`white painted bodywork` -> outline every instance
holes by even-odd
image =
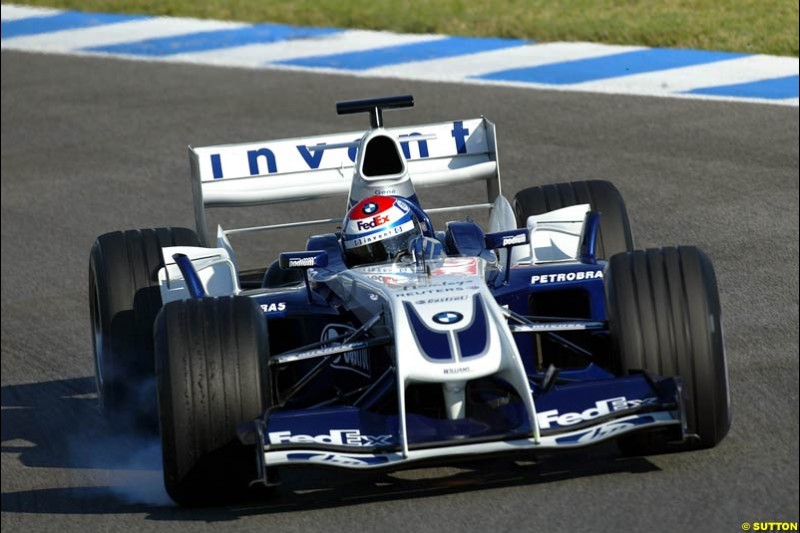
[[[311,137],[204,147],[189,147],[197,230],[202,243],[207,243],[206,208],[226,207],[302,201],[335,196],[351,196],[351,201],[375,194],[403,194],[413,180],[411,190],[429,187],[450,186],[476,181],[487,181],[487,204],[493,204],[501,193],[494,124],[484,118],[457,121],[470,133],[465,136],[462,153],[458,151],[453,132],[454,122],[372,130]],[[363,143],[377,135],[388,135],[408,151],[405,172],[396,175],[364,179],[359,170]],[[256,227],[260,231],[288,225]],[[300,221],[299,225],[329,221]],[[242,228],[225,231],[237,232]],[[347,205],[342,202],[343,213]]]
[[[571,261],[577,261],[579,253],[579,246],[583,235],[586,215],[590,210],[590,204],[579,204],[531,216],[527,219],[527,228],[529,232],[529,243],[527,257],[515,258],[515,263],[531,263],[538,264]],[[525,251],[522,246],[516,248]]]
[[[484,278],[485,260],[474,257],[440,259],[428,264],[430,275],[423,266],[393,263],[355,268],[340,275],[349,281],[350,277],[360,290],[373,293],[386,301],[391,312],[395,346],[398,398],[403,454],[409,453],[406,428],[405,391],[410,382],[443,383],[446,406],[451,418],[464,418],[464,385],[467,381],[493,375],[503,378],[516,390],[525,405],[531,426],[533,440],[538,441],[539,432],[535,406],[526,373],[503,310],[497,303],[487,286]],[[427,356],[417,341],[405,305],[412,307],[427,328],[435,332],[447,334],[453,358],[447,361],[433,360]],[[463,358],[455,334],[473,321],[476,302],[483,307],[488,328],[488,341],[484,352],[468,359]],[[458,312],[464,316],[458,323],[451,325],[436,323],[432,318],[445,312]]]
[[[185,254],[191,261],[203,285],[207,296],[220,296],[235,295],[240,292],[236,268],[227,248],[212,248],[179,246],[177,247],[166,247],[161,250],[165,266],[159,270],[158,275],[159,286],[163,304],[178,300],[191,298],[183,275],[172,256],[176,254]]]

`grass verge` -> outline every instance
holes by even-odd
[[[695,48],[792,56],[798,56],[798,2],[794,0],[488,0],[481,1],[449,0],[163,0],[28,0],[27,4],[91,11],[140,13],[259,22],[267,21],[293,24],[387,30],[408,33],[436,33],[475,36],[492,36],[535,39],[541,41],[584,41],[665,47]]]

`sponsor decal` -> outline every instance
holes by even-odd
[[[315,257],[305,257],[301,258],[293,258],[289,260],[288,266],[291,268],[312,267],[315,266]]]
[[[432,318],[435,323],[445,325],[455,324],[459,322],[463,319],[463,314],[453,311],[444,312],[438,313]]]
[[[526,332],[551,331],[585,330],[588,326],[584,323],[578,322],[556,322],[552,323],[548,323],[512,325],[512,332]],[[507,309],[509,307],[503,306]]]
[[[314,454],[307,459],[311,462],[330,464],[334,464],[346,466],[367,466],[371,464],[370,462],[357,457],[341,455],[339,454]]]
[[[336,361],[331,366],[335,368],[344,366],[368,377],[370,373],[370,361],[368,349],[360,349],[347,352],[336,359]],[[358,372],[360,370],[364,370],[364,372]]]
[[[629,422],[620,421],[606,424],[595,428],[578,438],[577,442],[582,443],[586,443],[611,437],[615,435],[629,430],[635,428],[637,424]]]
[[[537,419],[541,429],[549,429],[555,425],[562,427],[573,425],[616,412],[656,403],[657,398],[637,399],[628,400],[625,396],[597,401],[594,406],[587,409],[581,412],[573,412],[561,413],[556,409],[537,413]]]
[[[466,295],[458,296],[442,297],[425,299],[415,300],[413,304],[417,305],[436,304],[441,303],[461,301],[467,300],[470,296],[465,294]]]
[[[373,229],[390,221],[388,215],[377,215],[372,218],[366,221],[358,220],[357,225],[358,229],[362,231]]]
[[[583,271],[563,273],[559,273],[536,275],[532,275],[530,283],[533,284],[542,284],[566,282],[579,281],[603,278],[603,270],[589,271]]]
[[[656,417],[649,415],[633,415],[623,419],[606,422],[600,425],[584,431],[557,438],[556,441],[559,444],[587,444],[598,441],[617,436],[640,426],[652,424],[656,421]]]
[[[325,142],[312,145],[294,144],[287,146],[287,142],[272,142],[259,146],[254,146],[250,149],[238,148],[221,150],[215,153],[210,153],[206,165],[211,169],[211,178],[215,180],[240,176],[245,172],[252,176],[292,171],[298,171],[347,166],[355,162],[357,147],[353,146],[344,151],[327,147]],[[458,154],[468,154],[468,142],[471,131],[462,121],[454,121],[439,130],[443,134],[439,144],[449,153],[454,148]],[[408,138],[420,135],[418,131],[397,132],[402,139],[400,145],[407,160],[425,159],[431,156],[427,140]],[[397,194],[393,189],[374,190],[374,194]],[[409,144],[415,145],[418,149],[411,150]],[[361,139],[353,139],[357,143]]]
[[[478,262],[476,258],[448,258],[444,260],[443,265],[432,272],[432,276],[451,275],[476,276],[478,273]]]
[[[413,228],[414,223],[413,220],[397,226],[392,227],[374,234],[368,235],[350,240],[344,242],[346,248],[350,248],[357,247],[374,242],[376,242],[388,238],[394,235],[400,234]]]
[[[294,434],[290,431],[285,431],[269,432],[268,436],[270,444],[321,444],[345,446],[363,446],[368,447],[392,445],[392,435],[382,435],[374,436],[361,434],[359,429],[332,429],[326,434],[318,435]]]
[[[274,302],[269,304],[261,304],[260,306],[263,312],[268,313],[281,312],[286,310],[286,302]]]
[[[520,244],[523,244],[527,242],[527,235],[523,233],[517,235],[508,237],[504,237],[502,241],[502,247],[512,246]]]
[[[405,285],[409,282],[409,278],[407,276],[389,275],[368,274],[367,277],[372,280],[391,287],[395,287]]]
[[[460,366],[458,367],[447,367],[443,369],[443,375],[456,375],[470,372],[471,366]]]
[[[376,212],[378,208],[377,204],[373,202],[368,202],[370,203],[365,204],[362,209],[362,213],[366,214],[368,215]]]
[[[368,378],[371,377],[371,361],[369,355],[369,350],[365,348],[361,348],[347,352],[335,358],[331,365],[332,368],[353,372]],[[320,341],[324,341],[345,335],[354,333],[356,331],[353,327],[342,324],[328,324],[323,330]],[[335,342],[327,349],[331,350],[342,346],[341,342]]]
[[[467,285],[467,283],[472,283],[472,281],[467,282],[447,282],[435,285],[436,286],[418,288],[413,286],[403,287],[403,292],[397,293],[397,296],[402,298],[431,295],[443,295],[448,293],[459,292],[476,291],[481,288],[477,285]]]
[[[396,263],[392,263],[390,264],[372,265],[360,267],[358,268],[363,272],[368,273],[387,274],[401,274],[416,275],[416,268],[411,266],[406,266]]]
[[[355,456],[336,453],[290,453],[285,457],[291,461],[306,461],[320,463],[355,467],[385,464],[389,462],[388,458],[384,456],[367,455],[359,456]]]

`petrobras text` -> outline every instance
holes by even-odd
[[[597,401],[594,406],[587,409],[581,412],[573,412],[561,413],[556,409],[537,413],[537,419],[541,429],[550,429],[554,424],[561,427],[573,425],[607,415],[616,412],[635,408],[644,405],[652,404],[656,402],[657,398],[637,399],[628,400],[625,396]]]
[[[286,310],[286,302],[274,302],[269,304],[261,304],[260,306],[263,312],[268,313],[281,312]]]
[[[392,435],[380,435],[376,436],[366,435],[362,435],[358,429],[331,429],[329,433],[320,435],[294,434],[290,431],[284,431],[270,432],[268,435],[270,444],[320,444],[344,446],[363,446],[370,447],[391,444]]]
[[[566,282],[578,281],[596,279],[603,279],[603,270],[590,271],[583,271],[560,273],[533,275],[530,282],[532,284],[542,284]]]

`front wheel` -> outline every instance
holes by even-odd
[[[619,440],[624,452],[643,453],[713,447],[721,441],[730,428],[729,388],[720,314],[720,304],[714,269],[708,257],[696,247],[669,247],[618,254],[612,257],[605,274],[607,311],[616,369],[621,372],[645,371],[665,377],[678,376],[682,381],[688,434],[693,437],[682,444],[670,444],[656,433],[636,435]]]
[[[161,311],[155,324],[156,368],[165,486],[169,495],[180,505],[193,506],[219,502],[241,492],[256,476],[256,450],[239,443],[236,436],[237,425],[260,418],[271,403],[271,388],[268,363],[269,352],[266,322],[263,313],[252,299],[240,296],[194,299],[168,303]]]

